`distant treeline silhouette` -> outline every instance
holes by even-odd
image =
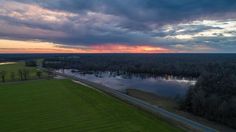
[[[168,75],[180,76],[187,77],[199,77],[200,75],[209,64],[216,64],[214,63],[220,64],[229,63],[236,64],[236,54],[82,54],[75,56],[75,55],[67,57],[60,57],[48,58],[44,60],[43,65],[45,67],[59,69],[77,69],[81,71],[111,71],[120,73],[137,74],[144,73],[157,76]]]

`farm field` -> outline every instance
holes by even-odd
[[[139,131],[160,131],[164,132],[171,131],[182,131],[182,129],[178,128],[171,124],[157,117],[138,109],[112,97],[75,83],[69,80],[39,80],[35,81],[29,81],[17,83],[12,83],[0,84],[0,131],[60,131],[64,132],[73,131],[109,131],[107,132],[116,131],[122,132]]]

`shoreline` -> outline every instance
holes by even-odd
[[[183,111],[178,108],[179,107],[177,103],[177,102],[172,99],[170,99],[165,97],[159,96],[155,94],[147,92],[141,90],[133,89],[127,89],[127,90],[126,94],[130,96],[144,101],[156,106],[166,109],[166,110],[174,113],[187,118],[205,125],[210,126],[210,127],[215,128],[220,131],[235,132],[235,129],[229,127],[212,121],[210,121],[204,118],[197,116],[194,115],[190,113]]]
[[[17,62],[0,62],[0,65],[6,65],[11,64],[15,64]]]
[[[81,82],[94,88],[102,92],[109,94],[109,95],[117,98],[127,103],[135,106],[138,108],[142,109],[155,115],[157,115],[162,118],[169,121],[170,123],[174,123],[174,124],[187,129],[190,129],[190,131],[217,131],[216,129],[212,128],[197,122],[190,119],[166,110],[165,109],[151,104],[147,102],[140,99],[135,98],[124,93],[118,92],[118,91],[107,87],[103,85],[86,80],[74,76],[63,74],[65,73],[54,72],[55,75],[60,75],[72,80]]]

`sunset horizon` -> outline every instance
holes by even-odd
[[[0,132],[16,131],[35,132],[84,132],[88,131],[95,132],[187,132],[191,131],[202,132],[236,132],[236,0],[0,0],[0,119]]]
[[[88,47],[89,46],[77,47],[76,46],[70,47],[66,47],[62,45],[52,43],[35,41],[28,41],[8,40],[1,40],[0,38],[0,44],[1,42],[0,49],[0,53],[173,53],[173,51],[163,48],[155,46],[144,45],[139,45],[131,46],[123,44],[114,44],[116,45],[110,44],[106,44],[102,45],[102,44],[95,45]]]
[[[215,2],[207,1],[191,1],[181,0],[180,2],[172,1],[165,2],[161,0],[155,1],[129,0],[124,2],[115,0],[111,2],[104,0],[94,2],[84,1],[67,1],[63,0],[47,1],[42,1],[24,0],[20,1],[12,0],[0,0],[0,53],[236,53],[236,14],[236,3],[232,0]]]

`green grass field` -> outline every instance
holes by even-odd
[[[18,71],[20,69],[28,69],[30,72],[29,78],[31,79],[33,78],[37,78],[36,74],[37,68],[35,67],[26,67],[24,62],[18,62],[14,64],[12,64],[0,65],[0,71],[2,70],[6,71],[6,81],[10,81],[11,79],[11,73],[14,72],[15,74],[16,81],[17,80],[19,80]],[[42,73],[42,76],[46,76],[45,72],[43,75]],[[1,83],[1,79],[0,81]]]
[[[110,132],[116,131],[119,132],[130,132],[134,131],[147,132],[164,132],[168,131],[173,132],[183,131],[182,130],[153,115],[138,109],[110,96],[78,84],[74,83],[69,80],[38,80],[36,81],[31,81],[16,83],[0,84],[0,132],[21,132],[19,131],[28,132],[52,131],[61,132],[72,132],[76,131],[87,132],[91,131]]]
[[[156,95],[152,93],[146,92],[141,90],[133,89],[127,89],[127,93],[128,95],[145,101],[150,103],[161,107],[164,108],[169,111],[174,112],[177,110],[179,110],[179,106],[177,102],[172,99]]]

